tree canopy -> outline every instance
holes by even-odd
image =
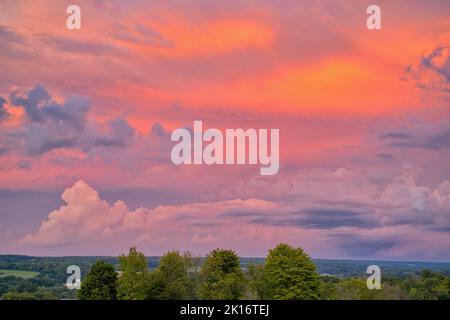
[[[129,249],[128,255],[119,255],[119,261],[120,275],[118,283],[118,293],[120,299],[129,300],[143,300],[148,299],[149,291],[153,291],[150,284],[152,278],[148,270],[148,262],[144,254],[139,252],[134,246]]]
[[[244,276],[240,266],[239,258],[235,252],[231,250],[216,249],[208,254],[201,268],[200,274],[201,280],[200,296],[204,299],[238,299],[242,297],[244,292]]]
[[[115,270],[113,265],[106,263],[101,259],[94,264],[89,272],[81,284],[81,288],[79,291],[78,296],[80,300],[117,300],[117,274]]]
[[[265,262],[263,274],[261,275],[260,280],[265,282],[265,286],[260,286],[261,295],[268,299],[280,299],[284,300],[299,299],[318,299],[320,287],[319,277],[315,266],[308,255],[300,248],[295,248],[287,244],[278,244],[275,248],[270,250]]]

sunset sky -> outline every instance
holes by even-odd
[[[0,254],[59,255],[117,255],[133,245],[148,255],[159,255],[171,249],[187,250],[200,255],[218,247],[234,249],[241,256],[265,256],[268,249],[281,242],[303,247],[313,258],[336,258],[450,261],[450,2],[446,0],[363,1],[237,0],[102,1],[0,0]],[[260,176],[259,165],[174,165],[171,161],[171,132],[177,128],[192,128],[194,120],[202,120],[205,128],[278,128],[280,132],[280,170],[276,176]],[[81,30],[66,29],[66,7],[72,3],[81,6]],[[382,30],[368,30],[366,7],[378,3],[382,13]]]

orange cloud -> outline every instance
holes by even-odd
[[[214,21],[207,21],[200,24],[191,24],[181,17],[168,16],[164,19],[164,23],[155,23],[143,26],[150,32],[154,32],[155,36],[159,38],[160,43],[130,42],[132,43],[123,42],[127,47],[137,52],[143,56],[158,56],[170,58],[181,58],[213,54],[216,53],[226,53],[241,49],[258,47],[263,48],[271,45],[275,36],[272,28],[260,21],[247,19],[225,19]],[[132,31],[132,35],[139,35],[137,31]]]

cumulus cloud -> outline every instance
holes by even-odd
[[[95,147],[103,146],[108,147],[123,147],[127,146],[133,137],[135,133],[134,129],[124,118],[118,118],[108,123],[106,133],[105,133],[100,130],[91,128],[87,136],[82,137],[83,146],[82,148],[87,151]]]
[[[448,181],[441,182],[436,188],[418,185],[414,177],[407,174],[396,177],[381,178],[377,172],[371,174],[361,170],[350,170],[342,168],[333,171],[324,169],[302,170],[285,177],[278,177],[272,180],[266,180],[255,177],[239,185],[234,191],[228,190],[230,196],[238,194],[254,197],[258,195],[278,203],[282,203],[284,210],[289,214],[282,214],[275,212],[271,215],[259,216],[253,213],[236,213],[240,215],[247,215],[250,222],[282,226],[298,226],[303,228],[320,229],[332,229],[340,227],[357,227],[367,229],[374,229],[384,226],[407,225],[418,225],[431,229],[445,229],[450,227],[450,206],[448,202]]]
[[[10,98],[12,104],[24,109],[26,118],[21,126],[7,132],[10,143],[28,155],[33,156],[44,154],[55,149],[74,148],[87,152],[98,147],[124,147],[128,145],[135,134],[134,130],[124,118],[118,118],[103,124],[87,119],[91,104],[87,97],[74,95],[70,96],[62,103],[56,102],[42,85],[37,85],[29,91],[16,90],[11,93]]]
[[[189,239],[199,242],[213,239],[208,236],[202,236],[203,231],[201,226],[202,222],[212,222],[225,221],[219,217],[221,213],[232,210],[250,210],[263,212],[276,207],[273,203],[256,199],[223,201],[211,203],[196,203],[179,206],[161,206],[151,209],[141,207],[135,210],[129,210],[124,202],[118,201],[111,206],[108,202],[102,200],[96,190],[83,181],[79,181],[71,187],[66,189],[61,197],[65,204],[48,215],[48,219],[42,223],[37,233],[26,235],[21,241],[22,243],[48,246],[72,244],[94,239],[102,239],[130,232],[136,235],[135,239],[145,239],[145,241],[155,241],[161,238],[181,234]]]
[[[48,220],[42,223],[39,230],[36,234],[26,236],[22,241],[25,243],[32,243],[40,245],[52,245],[74,243],[78,242],[84,239],[88,239],[96,235],[101,235],[111,228],[120,225],[128,211],[126,205],[120,201],[111,206],[105,201],[101,199],[97,191],[83,181],[79,181],[71,187],[65,190],[61,197],[66,204],[59,209],[52,212],[48,215]]]
[[[450,220],[450,181],[445,181],[434,189],[416,185],[414,178],[398,177],[382,188],[376,186],[360,188],[365,185],[370,185],[370,181],[355,183],[360,189],[350,200],[347,193],[337,193],[330,199],[328,195],[335,191],[334,186],[335,182],[352,189],[349,176],[353,176],[353,185],[361,176],[349,170],[340,169],[329,173],[337,181],[297,181],[304,186],[314,186],[319,190],[313,199],[302,198],[302,192],[308,194],[308,190],[291,183],[291,196],[295,197],[296,201],[270,201],[254,198],[206,202],[197,202],[174,206],[168,205],[151,208],[142,207],[132,210],[121,200],[111,205],[100,197],[96,190],[81,180],[63,192],[62,200],[66,203],[51,213],[35,233],[28,234],[20,242],[24,244],[44,246],[75,245],[94,241],[138,243],[168,248],[187,246],[215,246],[236,243],[257,247],[264,243],[290,240],[300,243],[315,241],[326,244],[354,257],[379,255],[393,257],[405,254],[426,254],[426,248],[438,239],[443,243],[437,244],[441,255],[445,250],[445,239],[449,240]],[[416,237],[427,240],[421,247],[413,245]]]

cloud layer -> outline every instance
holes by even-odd
[[[65,204],[48,215],[37,231],[24,237],[20,243],[37,246],[71,246],[90,243],[119,243],[123,246],[135,242],[144,248],[169,248],[188,249],[198,253],[217,246],[231,246],[236,243],[246,243],[247,248],[261,253],[266,247],[287,238],[294,243],[298,242],[310,246],[329,246],[325,251],[339,250],[346,256],[351,255],[355,257],[393,257],[402,252],[403,258],[414,254],[426,258],[430,253],[423,249],[422,245],[434,245],[434,252],[449,254],[448,246],[450,223],[450,181],[444,182],[434,190],[416,185],[412,179],[398,178],[380,190],[374,185],[368,188],[361,188],[362,184],[371,185],[369,181],[361,182],[358,173],[341,169],[336,172],[322,172],[322,178],[328,175],[328,179],[317,179],[317,173],[307,181],[307,175],[301,173],[288,183],[294,184],[288,192],[296,201],[270,201],[252,198],[221,201],[192,203],[174,206],[170,205],[130,210],[122,200],[111,205],[100,197],[98,192],[82,180],[65,190],[61,197]],[[338,187],[343,185],[356,188],[351,197],[346,193],[337,193]],[[310,192],[313,184],[321,190],[310,196],[304,193]],[[423,242],[421,246],[411,246],[411,240]],[[328,194],[335,194],[331,199]],[[275,185],[274,190],[281,186]]]

